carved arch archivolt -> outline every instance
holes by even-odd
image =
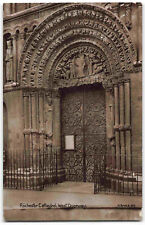
[[[136,58],[136,53],[127,29],[115,15],[101,7],[89,5],[90,4],[73,4],[70,6],[66,6],[52,14],[37,27],[29,38],[24,47],[21,57],[19,71],[20,82],[22,87],[39,87],[52,88],[56,77],[59,79],[56,69],[60,63],[62,57],[63,57],[69,60],[69,53],[76,50],[79,43],[83,50],[87,48],[89,52],[92,48],[102,55],[102,61],[104,61],[106,65],[106,72],[104,76],[101,73],[95,74],[96,78],[94,79],[100,79],[104,86],[111,85],[119,81],[124,72],[131,72],[133,69],[133,64]],[[93,80],[89,81],[93,83]],[[76,53],[77,55],[81,53]]]

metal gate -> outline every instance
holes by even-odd
[[[62,92],[61,112],[62,126],[62,136],[63,158],[64,167],[66,170],[66,180],[71,181],[75,181],[94,182],[94,156],[97,147],[102,146],[102,149],[100,153],[104,154],[106,146],[106,127],[105,104],[105,91],[101,85],[85,85],[83,86],[63,89]],[[73,135],[75,139],[75,143],[74,150],[65,150],[65,135]]]
[[[94,157],[94,194],[103,193],[107,193],[129,195],[142,195],[142,171],[139,170],[141,161],[141,157],[139,156],[135,156],[135,159],[136,163],[132,169],[128,170],[114,169],[110,167],[106,168],[106,159],[112,157],[112,155],[108,153],[104,154],[100,154],[101,150],[100,148],[96,150]],[[122,157],[121,153],[120,155],[120,159]],[[132,155],[132,159],[133,161],[133,157]]]
[[[28,149],[24,152],[20,153],[18,150],[14,149],[8,152],[4,150],[4,153],[3,174],[4,178],[3,180],[4,188],[17,189],[27,189],[38,190],[42,190],[46,187],[53,184],[57,184],[58,181],[57,176],[57,153],[52,151],[52,150],[49,151],[45,149],[38,150],[34,152]]]

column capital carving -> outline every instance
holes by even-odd
[[[115,83],[114,86],[114,88],[118,87],[118,83]]]
[[[125,78],[124,83],[130,83],[130,79],[126,79]]]
[[[12,36],[12,40],[17,40],[18,36],[17,34],[13,34]]]
[[[60,98],[61,94],[60,95],[60,90],[58,89],[54,89],[53,88],[52,93],[53,98]]]
[[[122,86],[124,83],[123,79],[122,82],[121,80],[118,84],[118,86]]]
[[[52,104],[52,91],[47,91],[45,94],[46,100],[49,106],[53,105]]]
[[[52,99],[52,90],[47,90],[45,93],[46,97],[51,97]]]
[[[113,87],[107,87],[106,90],[106,92],[108,92],[112,94],[114,93],[114,91]]]
[[[32,96],[35,96],[36,94],[36,92],[32,91],[34,92],[30,92],[31,97]]]
[[[43,97],[44,96],[44,92],[40,90],[38,93],[38,95]]]
[[[24,39],[24,33],[20,33],[19,36],[20,39]]]
[[[23,92],[23,97],[29,97],[31,95],[27,92]]]

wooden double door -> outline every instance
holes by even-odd
[[[105,91],[101,85],[85,85],[83,86],[63,89],[61,97],[61,123],[62,143],[62,147],[63,167],[65,168],[66,176],[66,181],[75,181],[94,182],[94,159],[96,151],[99,151],[99,149],[103,149],[100,151],[105,151],[106,139],[106,126],[105,103]],[[69,150],[65,149],[65,137],[69,135],[74,136],[74,149]],[[102,154],[102,152],[98,152],[98,154]]]

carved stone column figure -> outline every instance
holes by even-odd
[[[58,89],[54,89],[52,93],[53,97],[52,96],[53,102],[53,139],[52,146],[53,152],[54,150],[57,154],[57,165],[58,173],[60,177],[59,179],[61,180],[62,178],[61,179],[62,160],[61,143],[61,125],[60,108],[60,91]],[[63,171],[62,172],[63,174]]]
[[[115,145],[114,126],[114,97],[112,91],[112,89],[108,88],[106,90],[106,121],[107,128],[106,126],[107,132],[107,138],[108,136],[107,143],[109,139],[109,142],[107,146],[107,153],[106,158],[107,162],[106,163],[108,168],[114,168],[115,170],[115,160],[116,156],[115,151]]]
[[[13,37],[13,67],[14,81],[17,82],[17,38],[15,34]]]
[[[115,119],[115,133],[116,149],[116,168],[119,169],[120,169],[120,141],[119,126],[119,96],[118,85],[114,85],[114,103]]]
[[[6,55],[5,61],[6,65],[6,82],[10,82],[13,81],[13,51],[12,47],[13,48],[12,44],[12,40],[10,39],[11,40],[7,40],[7,44]]]
[[[53,115],[52,106],[52,95],[51,91],[47,91],[45,95],[45,116],[44,114],[45,120],[44,118],[45,123],[45,127],[46,141],[46,146],[52,146],[52,119]]]
[[[125,139],[124,134],[125,136],[124,131],[124,115],[125,111],[124,104],[124,84],[123,82],[119,84],[119,94],[120,110],[120,123],[119,127],[120,131],[120,139],[121,155],[121,169],[123,169],[124,171],[125,167],[125,141],[124,137]]]
[[[126,132],[125,136],[126,146],[126,169],[129,170],[131,169],[131,129],[130,131],[131,127],[131,121],[130,112],[131,114],[130,109],[131,105],[130,104],[130,83],[129,81],[125,81],[124,85],[125,91],[125,128]]]

